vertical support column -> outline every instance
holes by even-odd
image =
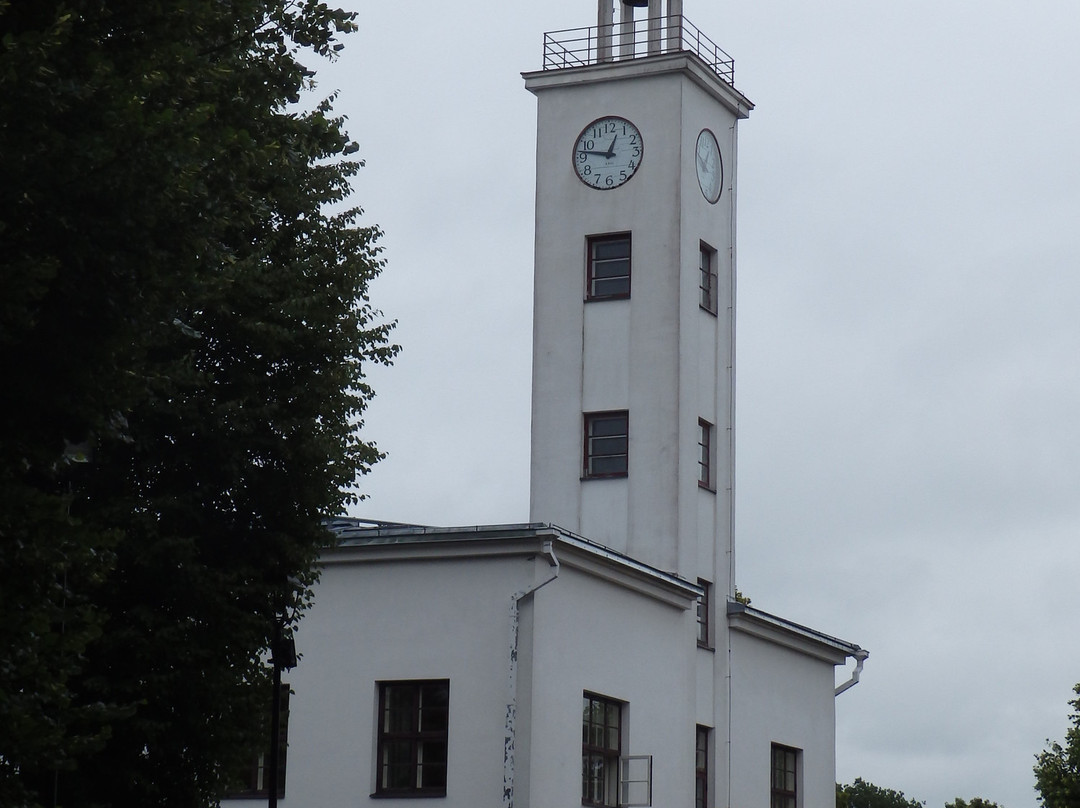
[[[648,0],[648,55],[656,55],[660,53],[662,49],[661,33],[662,21],[662,0]]]
[[[614,0],[598,0],[597,31],[597,61],[602,62],[610,61],[612,57],[612,43],[614,8]]]
[[[619,59],[632,59],[634,55],[634,7],[624,2],[620,2],[620,18],[618,26],[619,32]]]
[[[669,52],[675,52],[681,50],[682,44],[682,0],[668,0],[667,33],[667,45],[666,50]]]

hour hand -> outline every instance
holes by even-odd
[[[607,151],[603,154],[609,159],[615,156],[615,152],[614,148],[617,138],[616,134],[613,139],[609,145]]]

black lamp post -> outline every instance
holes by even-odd
[[[277,808],[280,756],[281,692],[281,670],[294,668],[297,663],[295,643],[291,637],[285,638],[283,634],[285,618],[279,615],[275,622],[275,630],[272,650],[273,680],[271,727],[268,780],[268,808]]]

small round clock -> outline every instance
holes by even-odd
[[[717,141],[710,129],[703,129],[697,139],[695,154],[696,173],[701,191],[706,200],[710,203],[716,203],[721,195],[723,180],[723,166]]]
[[[643,140],[640,132],[634,124],[621,117],[610,116],[597,119],[584,128],[575,143],[572,155],[573,165],[578,178],[588,186],[602,190],[614,189],[626,183],[640,167],[643,157]]]

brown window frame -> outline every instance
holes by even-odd
[[[441,797],[446,795],[448,768],[449,691],[450,683],[447,678],[424,680],[402,680],[378,682],[376,786],[372,797]],[[392,729],[394,704],[389,700],[391,689],[413,694],[408,713],[407,729]],[[404,772],[411,772],[410,785],[397,785],[392,778],[394,768]],[[399,754],[404,750],[408,761],[391,760],[395,745]],[[425,725],[425,708],[433,717],[433,729]],[[436,705],[425,707],[425,697],[430,699],[434,694]],[[436,753],[433,760],[425,760],[425,753]],[[426,781],[430,771],[434,776],[432,781]]]
[[[700,293],[699,304],[702,309],[714,315],[717,314],[718,281],[717,268],[717,251],[704,242],[699,242],[699,287]]]
[[[623,702],[586,691],[583,695],[582,749],[582,805],[611,808],[619,805],[620,771],[620,759],[622,754]],[[601,714],[600,721],[595,720],[597,708]],[[614,731],[615,745],[609,744]],[[599,776],[594,775],[593,771],[599,771]],[[599,768],[593,769],[597,763]]]
[[[697,725],[695,735],[695,808],[708,808],[709,760],[710,737],[712,732],[711,728],[701,725]]]
[[[629,422],[628,410],[607,411],[583,413],[583,479],[619,478],[628,476]],[[621,421],[621,431],[595,433],[595,428],[599,423]],[[609,470],[596,471],[597,461],[612,461],[617,465]],[[619,448],[623,451],[611,451]],[[622,440],[621,446],[616,442]]]
[[[770,778],[771,797],[770,802],[771,808],[799,808],[798,781],[801,750],[775,743],[771,747]]]
[[[710,616],[712,583],[704,579],[698,578],[697,583],[703,590],[703,595],[697,600],[697,643],[699,647],[711,649],[711,631]]]
[[[714,465],[714,425],[706,420],[698,418],[698,483],[699,487],[715,492]]]
[[[632,252],[632,241],[630,231],[610,234],[588,236],[586,240],[586,301],[628,299],[631,295]],[[625,243],[625,255],[604,256],[598,255],[605,245],[620,245]],[[605,274],[614,267],[625,262],[625,273],[617,274]]]

